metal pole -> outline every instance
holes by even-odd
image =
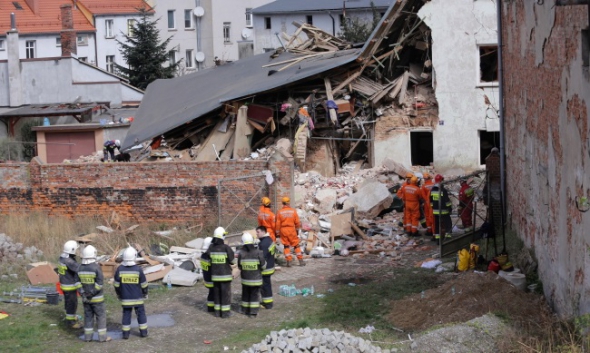
[[[504,102],[503,57],[503,45],[502,34],[503,30],[502,13],[502,0],[495,0],[497,7],[497,19],[498,27],[497,31],[498,35],[498,72],[499,94],[499,108],[500,130],[500,180],[501,194],[505,196],[505,183],[506,185],[505,176],[505,129]],[[503,215],[507,206],[504,201],[504,199],[501,204]]]

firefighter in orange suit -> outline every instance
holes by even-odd
[[[426,223],[427,232],[426,235],[432,237],[433,235],[433,230],[434,216],[432,212],[432,207],[430,201],[430,192],[434,184],[432,180],[432,176],[428,173],[424,173],[424,183],[421,188],[422,194],[424,198],[424,212]]]
[[[415,176],[411,173],[409,171],[406,175],[406,180],[404,184],[398,189],[397,194],[398,197],[403,200],[404,198],[404,191],[407,186],[410,185],[410,181],[413,176]],[[403,225],[405,229],[411,228],[411,224],[408,218],[407,217],[408,213],[404,210],[403,221]]]
[[[261,201],[262,204],[259,209],[258,218],[258,225],[265,227],[268,234],[274,243],[276,241],[275,230],[276,223],[276,219],[274,214],[271,210],[270,206],[272,201],[267,197],[263,197]]]
[[[410,236],[419,236],[418,229],[420,214],[420,204],[424,198],[421,190],[418,186],[418,178],[414,175],[410,180],[410,184],[405,186],[402,196],[402,200],[404,201],[404,218],[406,218],[405,229]]]
[[[276,233],[281,239],[281,241],[284,246],[284,253],[287,263],[287,267],[291,267],[292,257],[290,247],[293,247],[300,266],[305,266],[301,249],[299,245],[299,241],[298,232],[301,227],[301,223],[298,215],[295,209],[291,208],[289,205],[290,201],[290,197],[282,197],[283,208],[277,212],[276,227]]]

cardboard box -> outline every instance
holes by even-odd
[[[32,285],[47,284],[54,284],[59,282],[59,276],[55,270],[56,266],[48,262],[39,262],[27,265],[27,276],[29,280]]]

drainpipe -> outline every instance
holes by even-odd
[[[336,36],[335,29],[335,18],[332,16],[330,11],[327,12],[330,17],[331,17],[332,21],[332,27],[333,31],[332,35],[335,36]]]
[[[501,184],[502,206],[502,214],[506,215],[506,197],[505,154],[505,130],[504,107],[504,96],[503,63],[503,59],[502,20],[502,0],[495,0],[497,7],[497,22],[498,44],[498,71],[499,93],[499,108],[500,130],[500,162]],[[502,222],[505,223],[505,218]]]

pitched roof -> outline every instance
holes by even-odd
[[[38,6],[37,14],[35,13],[24,0],[18,0],[14,1],[0,1],[0,35],[3,35],[10,30],[10,14],[15,12],[17,28],[20,34],[55,33],[59,33],[62,29],[60,5],[71,2],[68,0],[42,0],[37,2]],[[81,12],[73,7],[74,30],[82,32],[96,31],[94,27]]]
[[[91,12],[95,15],[111,15],[134,14],[138,13],[138,9],[143,8],[153,11],[153,9],[143,0],[77,0],[80,2]]]
[[[394,0],[321,0],[300,0],[296,1],[290,0],[278,0],[256,8],[251,11],[255,14],[264,14],[288,12],[301,12],[320,11],[335,10],[342,11],[344,2],[346,9],[371,8],[371,2],[373,2],[375,7],[380,8],[384,8],[388,7],[396,1]]]

